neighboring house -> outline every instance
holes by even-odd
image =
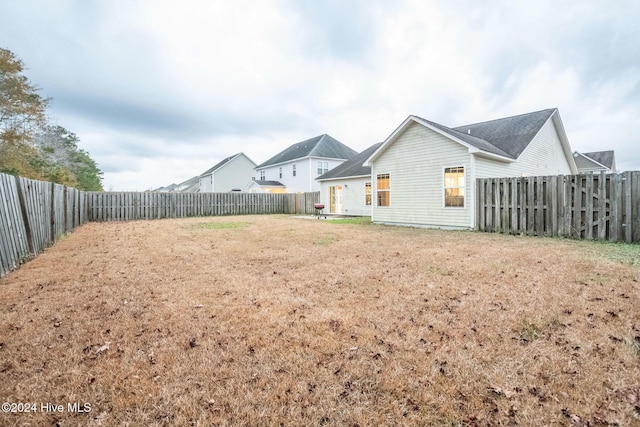
[[[199,188],[200,184],[199,176],[195,176],[181,183],[177,184],[173,191],[189,193],[194,192],[199,192]]]
[[[242,190],[255,176],[255,170],[256,164],[242,152],[226,158],[199,176],[199,192],[225,192]]]
[[[615,157],[613,149],[608,151],[604,151],[584,153],[574,152],[573,155],[579,173],[601,172],[604,171],[608,173],[616,173]]]
[[[285,193],[287,189],[286,189],[285,185],[277,181],[256,180],[252,180],[246,187],[248,192],[255,193]]]
[[[178,186],[178,184],[173,183],[167,186],[163,187],[161,187],[150,191],[157,192],[174,192]]]
[[[325,213],[342,214],[360,216],[371,216],[372,190],[371,168],[363,166],[363,162],[369,158],[383,143],[373,145],[349,160],[343,163],[317,178],[320,183],[320,202],[325,205]]]
[[[276,181],[284,186],[288,193],[320,191],[320,185],[316,178],[355,156],[357,152],[328,135],[324,134],[292,145],[255,168],[258,181]]]
[[[451,128],[412,115],[407,118],[362,165],[372,168],[372,218],[373,222],[454,228],[473,228],[475,224],[475,178],[577,174],[577,169],[558,109],[548,109],[536,112],[479,123]]]

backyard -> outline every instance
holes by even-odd
[[[557,239],[373,225],[362,220],[326,221],[272,215],[87,223],[32,260],[0,280],[0,425],[177,425],[358,426],[393,425],[479,426],[490,425],[640,426],[640,246]]]

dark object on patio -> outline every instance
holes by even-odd
[[[320,203],[316,203],[315,205],[314,203],[315,213],[315,214],[318,220],[321,216],[323,216],[323,211],[325,207],[325,205]],[[326,220],[326,215],[324,215],[324,216]]]

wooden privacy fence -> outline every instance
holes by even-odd
[[[39,181],[4,174],[0,174],[0,276],[13,269],[25,259],[40,252],[57,240],[60,236],[71,231],[88,220],[84,195],[82,191],[49,182]]]
[[[497,178],[477,179],[476,184],[476,228],[480,231],[496,232],[542,236],[561,236],[582,239],[594,239],[633,243],[640,242],[640,171],[617,174],[597,174],[511,178]]]
[[[245,193],[166,193],[136,192],[86,192],[56,184],[13,176],[0,173],[0,277],[15,268],[26,259],[36,255],[52,244],[63,235],[88,221],[124,221],[129,220],[202,216],[257,214],[314,214],[313,204],[319,202],[319,192],[294,194]]]
[[[89,221],[110,221],[208,216],[260,214],[310,214],[314,212],[313,205],[319,201],[319,192],[294,194],[284,193],[279,194],[265,193],[181,193],[135,192],[87,192],[86,196]]]

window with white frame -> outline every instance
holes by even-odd
[[[296,169],[296,164],[293,164],[292,167],[292,176],[294,176],[295,177],[297,172]]]
[[[366,184],[365,182],[365,204],[366,206],[370,206],[372,202],[372,187],[371,182],[367,182]]]
[[[283,173],[282,167],[279,167],[279,179],[282,179],[282,171]]]
[[[260,180],[263,181],[265,180],[265,176],[266,172],[263,170],[261,170],[260,173]]]
[[[326,161],[318,161],[317,164],[317,174],[319,175],[328,172],[329,168],[329,163]]]
[[[390,206],[390,174],[378,174],[376,182],[377,198],[377,206]]]
[[[465,191],[465,181],[464,166],[460,166],[456,167],[444,168],[444,207],[464,207]]]

